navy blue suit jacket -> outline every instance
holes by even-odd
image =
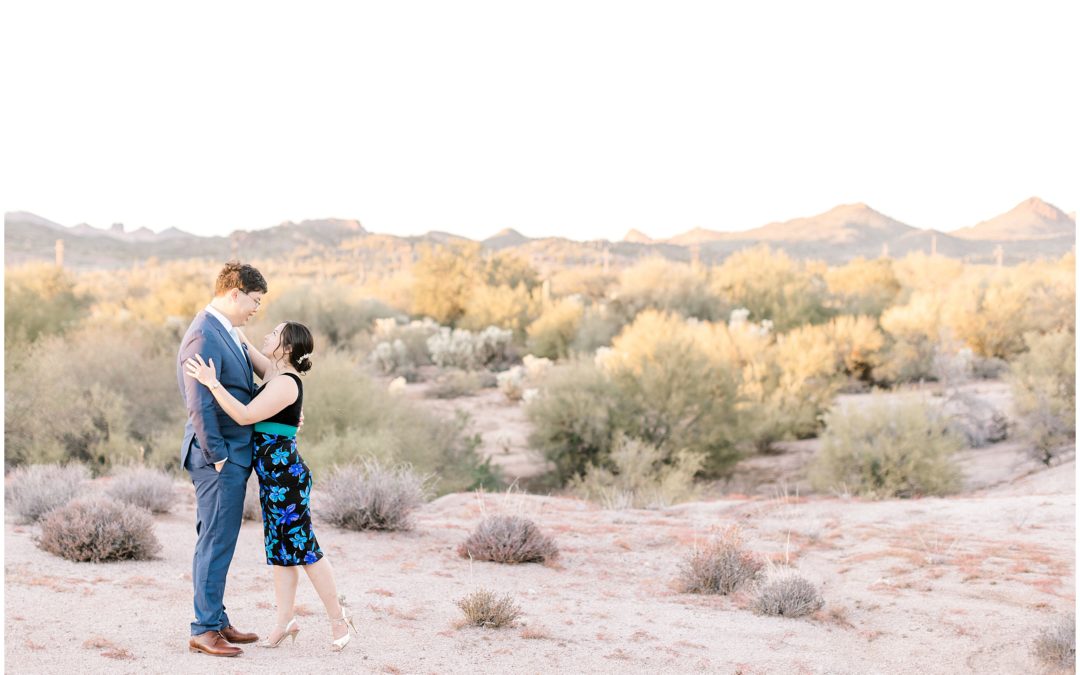
[[[245,353],[239,348],[219,320],[203,309],[193,320],[182,340],[177,359],[177,379],[188,413],[181,449],[181,466],[185,466],[190,452],[192,465],[196,468],[215,463],[227,458],[231,462],[247,468],[252,465],[253,440],[253,427],[240,425],[230,418],[217,403],[209,389],[185,373],[184,362],[199,353],[206,363],[213,358],[218,380],[237,400],[246,405],[254,398],[255,388],[251,365]]]

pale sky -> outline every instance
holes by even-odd
[[[186,2],[3,3],[0,207],[28,211],[65,225],[176,227],[205,236],[319,217],[356,218],[372,231],[403,235],[438,229],[480,239],[509,226],[529,235],[619,239],[632,227],[659,239],[697,227],[732,231],[821,212],[841,203],[862,202],[909,225],[951,230],[993,217],[1036,195],[1069,212],[1077,209],[1078,158],[1076,41],[1077,2],[613,2]]]

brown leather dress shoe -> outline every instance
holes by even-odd
[[[192,636],[189,641],[189,650],[192,652],[199,652],[213,656],[230,657],[234,657],[243,653],[243,650],[228,643],[219,631],[208,631],[198,635]]]
[[[243,633],[231,625],[225,627],[220,630],[221,635],[229,642],[235,644],[255,643],[258,639],[258,635],[254,633]]]

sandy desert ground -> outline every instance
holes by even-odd
[[[358,672],[415,673],[478,672],[1009,673],[1038,672],[1028,649],[1033,636],[1074,604],[1074,464],[1070,462],[1003,485],[954,498],[872,502],[835,498],[738,498],[686,504],[660,511],[606,511],[574,499],[514,494],[449,494],[421,508],[411,533],[356,533],[320,526],[320,538],[336,567],[342,592],[360,619],[361,638],[341,654],[329,653],[327,623],[309,586],[301,585],[302,631],[296,643],[276,650],[249,649],[239,660],[224,660],[188,653],[185,642],[190,610],[190,558],[194,537],[193,492],[178,483],[179,508],[155,520],[163,551],[156,561],[77,565],[46,554],[33,545],[34,528],[5,523],[6,613],[6,667],[9,672]],[[762,617],[747,609],[747,597],[702,597],[679,594],[672,585],[680,559],[713,528],[740,523],[752,548],[794,565],[821,585],[826,608],[808,620]],[[512,566],[464,561],[454,550],[486,512],[519,513],[534,519],[561,547],[557,564]],[[226,594],[232,618],[243,629],[266,630],[272,618],[272,596],[257,523],[244,523]],[[453,600],[480,586],[512,594],[525,613],[517,627],[499,630],[454,627],[460,615]]]
[[[250,647],[239,659],[218,659],[187,652],[186,640],[191,611],[190,560],[194,539],[194,496],[190,484],[176,483],[177,508],[156,518],[156,532],[164,547],[158,560],[107,564],[71,564],[34,547],[35,528],[5,522],[6,670],[13,673],[176,672],[282,673],[315,672],[437,673],[481,672],[520,673],[1036,673],[1041,665],[1028,653],[1034,636],[1075,605],[1075,460],[1048,469],[1028,460],[1020,443],[1008,442],[963,453],[966,490],[956,497],[876,502],[799,492],[800,474],[818,441],[787,444],[782,455],[753,458],[737,474],[745,493],[654,510],[609,511],[576,499],[513,493],[447,495],[420,508],[410,533],[355,533],[316,522],[317,533],[337,572],[340,589],[359,621],[361,636],[343,654],[330,653],[328,625],[314,591],[302,580],[299,595],[302,631],[296,642],[273,651]],[[779,563],[788,562],[820,585],[826,607],[811,618],[791,619],[758,616],[749,609],[749,596],[705,597],[678,593],[674,583],[681,559],[712,532],[738,523],[749,546]],[[462,560],[455,550],[486,513],[520,514],[532,519],[557,541],[562,555],[554,564],[512,566]],[[273,597],[258,523],[244,522],[225,597],[232,618],[241,629],[265,632],[273,620]],[[480,587],[511,594],[524,613],[515,627],[496,630],[459,627],[455,600]]]

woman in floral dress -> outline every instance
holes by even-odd
[[[287,637],[295,639],[299,629],[294,613],[295,595],[299,577],[298,567],[303,567],[324,604],[331,622],[332,648],[336,651],[343,649],[356,631],[351,618],[339,604],[332,568],[325,558],[312,529],[310,511],[311,473],[297,451],[296,435],[300,422],[304,389],[299,375],[311,369],[312,335],[305,325],[284,321],[265,337],[261,348],[257,349],[237,330],[254,371],[263,381],[249,405],[243,405],[217,382],[213,360],[206,364],[199,355],[185,363],[187,373],[209,388],[222,409],[239,424],[254,425],[254,469],[259,481],[267,564],[272,565],[277,606],[277,625],[261,646],[276,647]]]

